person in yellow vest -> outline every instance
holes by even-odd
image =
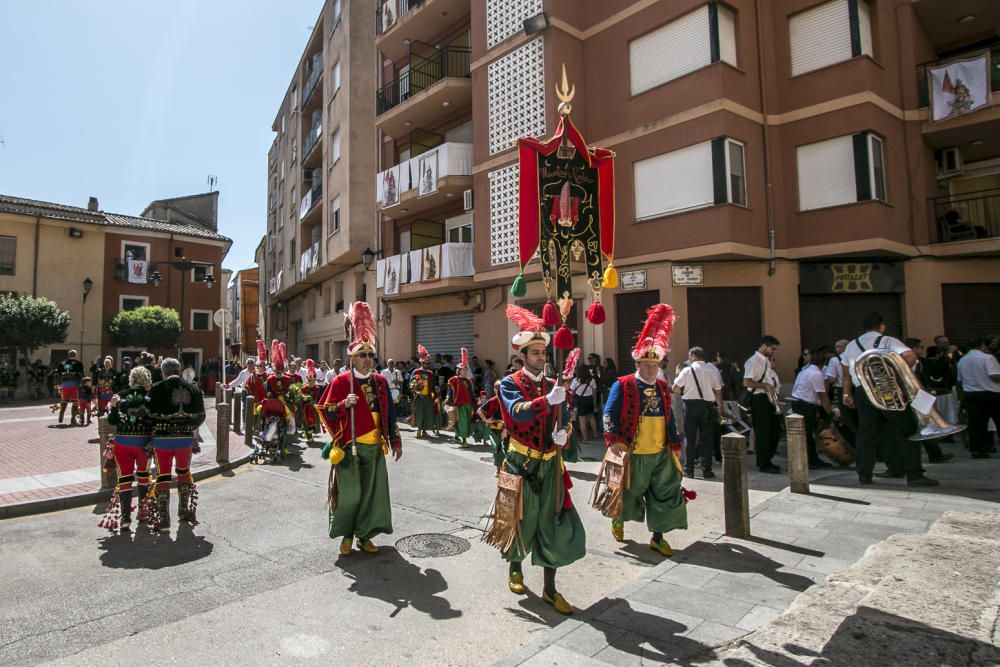
[[[427,349],[422,345],[418,345],[418,354],[420,362],[420,368],[414,370],[410,382],[411,392],[414,398],[414,424],[417,430],[416,437],[421,438],[427,437],[428,430],[433,430],[438,436],[438,427],[435,415],[435,376],[430,367],[430,355]]]

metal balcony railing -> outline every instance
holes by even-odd
[[[470,77],[471,67],[471,49],[467,47],[458,47],[451,46],[441,49],[432,49],[429,56],[416,58],[411,54],[411,65],[409,70],[376,92],[376,115],[380,115],[391,109],[446,77],[465,78]]]
[[[376,7],[376,36],[380,35],[394,25],[401,18],[406,15],[409,11],[422,5],[425,0],[388,0],[387,2],[381,3]]]
[[[323,66],[323,62],[321,56],[313,59],[311,69],[309,73],[303,89],[303,94],[301,103],[303,107],[307,104],[316,88],[322,74]]]
[[[301,201],[300,208],[299,218],[301,221],[314,206],[320,202],[322,193],[322,178],[317,175],[313,175],[311,182],[311,187],[306,192]],[[308,184],[310,181],[306,181]]]
[[[313,127],[310,131],[305,140],[302,151],[302,156],[304,160],[310,153],[312,149],[317,143],[321,137],[322,131],[322,126],[320,124]]]
[[[932,218],[933,242],[939,243],[1000,237],[1000,188],[963,194],[938,197],[929,200],[929,208]]]
[[[114,278],[116,281],[129,282],[138,282],[135,280],[131,280],[128,271],[128,266],[126,262],[116,258],[114,266]],[[160,268],[158,263],[148,263],[146,269],[146,278],[145,283],[149,283],[151,275]]]

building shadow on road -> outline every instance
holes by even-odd
[[[176,535],[152,533],[144,526],[134,527],[132,532],[113,534],[99,540],[100,558],[102,566],[117,569],[148,569],[153,570],[185,564],[204,558],[212,553],[214,546],[202,536],[194,534],[194,526],[181,522],[176,529]]]
[[[756,551],[745,545],[729,541],[716,543],[700,541],[686,547],[678,560],[680,562],[733,573],[757,573],[787,588],[797,591],[803,591],[816,584],[812,579],[798,574],[781,571],[783,564]],[[782,548],[786,546],[772,540],[767,540],[766,545],[775,548]],[[792,552],[799,553],[798,549],[792,548]]]
[[[396,608],[388,615],[391,619],[408,607],[437,620],[453,619],[462,616],[461,610],[452,608],[450,601],[440,595],[448,589],[447,582],[439,571],[431,568],[422,569],[404,558],[396,548],[381,545],[377,554],[372,557],[356,551],[349,557],[338,558],[337,565],[345,576],[352,580],[349,590],[361,596],[382,600]]]

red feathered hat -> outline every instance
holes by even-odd
[[[675,319],[674,310],[668,305],[663,303],[652,306],[647,312],[647,319],[634,347],[631,355],[635,361],[651,360],[659,362],[669,353],[669,339],[672,333]]]
[[[272,367],[276,370],[283,370],[285,367],[285,354],[286,348],[285,344],[273,338],[271,346],[270,359]]]
[[[315,368],[315,362],[311,359],[307,359],[305,363],[306,367],[306,374],[307,378],[316,378],[317,374]]]
[[[519,351],[528,344],[537,343],[542,343],[547,346],[550,340],[550,336],[545,330],[545,326],[542,318],[522,307],[511,304],[507,305],[506,316],[519,328],[519,332],[512,337],[512,347],[515,351]]]
[[[417,349],[418,357],[421,362],[430,360],[430,354],[426,347],[421,344],[418,344]]]
[[[348,316],[352,332],[352,340],[348,348],[348,354],[352,356],[364,352],[376,353],[376,323],[369,305],[362,301],[357,301],[352,304]]]
[[[266,364],[267,360],[267,350],[265,344],[263,340],[258,339],[256,340],[257,348],[257,361],[261,364]]]

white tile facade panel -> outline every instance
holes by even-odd
[[[523,21],[542,12],[542,0],[487,0],[486,14],[487,32],[487,48],[491,48],[511,36],[523,30]]]
[[[490,193],[490,225],[491,265],[495,266],[518,261],[518,167],[516,163],[488,173]]]
[[[543,39],[539,38],[488,65],[489,146],[491,155],[511,148],[511,141],[524,136],[539,136],[545,133],[545,88]]]

